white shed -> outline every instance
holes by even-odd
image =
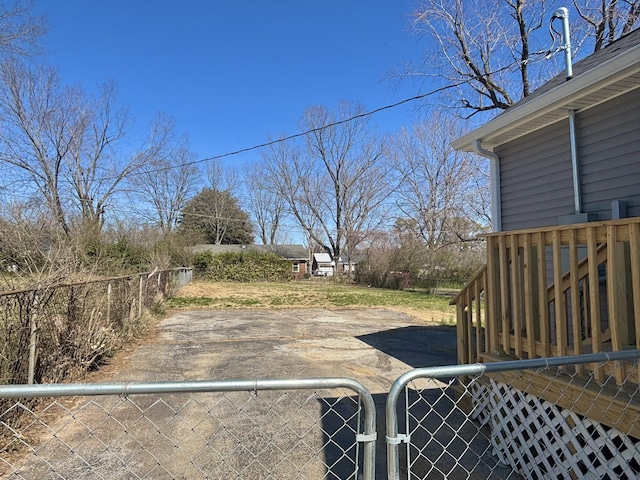
[[[314,253],[313,258],[312,271],[314,275],[321,276],[333,276],[334,274],[335,264],[328,253]]]

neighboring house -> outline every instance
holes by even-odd
[[[308,271],[307,267],[309,255],[308,250],[302,245],[241,245],[224,245],[202,244],[192,247],[192,253],[196,253],[210,252],[214,254],[228,252],[252,251],[273,253],[291,262],[292,266],[292,276],[296,279],[302,279]]]
[[[457,307],[458,355],[460,363],[468,363],[624,350],[640,347],[640,30],[635,31],[573,66],[573,77],[566,80],[564,72],[494,119],[452,143],[455,149],[479,153],[490,160],[493,233],[485,235],[487,242],[487,265],[453,301]],[[611,437],[609,445],[617,444],[614,437],[629,439],[640,452],[639,430],[632,426],[620,433],[623,418],[640,418],[640,405],[633,401],[626,412],[613,402],[605,408],[590,408],[598,401],[589,389],[583,390],[582,401],[566,407],[584,418],[602,425]],[[617,362],[609,373],[591,366],[590,374],[599,382],[609,381],[619,386],[638,381],[638,372],[625,362]],[[551,390],[563,391],[567,380],[558,375],[550,388],[536,394],[544,400]],[[567,446],[549,443],[532,447],[551,452],[568,452]],[[565,424],[544,426],[551,431],[587,428]],[[549,413],[540,411],[539,418],[550,418]],[[572,459],[557,464],[573,464]],[[640,462],[640,457],[625,461]],[[554,442],[562,442],[560,433]],[[589,471],[597,465],[585,466]]]
[[[341,256],[338,261],[336,269],[338,273],[346,275],[350,274],[353,275],[359,262],[366,260],[362,255],[353,255],[351,256]]]
[[[335,262],[331,258],[331,256],[327,253],[314,253],[312,263],[312,272],[314,276],[333,276],[335,272]]]

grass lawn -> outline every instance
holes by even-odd
[[[304,308],[385,308],[406,313],[422,322],[451,325],[455,323],[455,308],[449,305],[450,297],[425,294],[421,292],[412,292],[370,288],[351,285],[338,284],[330,281],[304,281],[281,283],[254,283],[208,282],[195,281],[179,290],[177,294],[166,302],[166,307],[173,309],[244,309],[248,308],[265,309]]]

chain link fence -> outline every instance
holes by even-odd
[[[301,379],[291,380],[221,381],[112,384],[1,385],[0,397],[10,408],[0,410],[0,477],[18,479],[63,478],[229,478],[256,479],[375,479],[376,408],[372,395],[358,382],[347,379]],[[397,379],[387,396],[386,415],[387,478],[392,479],[558,479],[573,478],[632,479],[640,477],[640,397],[638,381],[640,350],[622,352],[416,369]],[[620,361],[626,365],[627,378],[615,380]]]
[[[464,479],[471,478],[494,479],[566,479],[570,478],[623,479],[640,479],[640,396],[637,379],[639,351],[622,352],[419,369],[406,373],[395,382],[389,394],[386,406],[388,479]],[[613,373],[617,362],[633,363],[624,381],[616,383]],[[603,382],[597,382],[593,371],[604,371],[611,375]],[[581,367],[590,363],[589,371]]]
[[[0,395],[14,404],[0,416],[0,476],[13,479],[74,478],[108,479],[125,478],[198,478],[295,479],[373,479],[375,456],[375,405],[372,397],[360,383],[346,379],[306,379],[302,380],[276,380],[74,385],[2,386]],[[26,405],[22,398],[40,398],[37,411]],[[52,401],[45,401],[44,397],[57,397]]]
[[[0,293],[0,384],[43,383],[52,383],[75,377],[95,367],[105,358],[113,354],[121,342],[136,333],[143,310],[169,295],[175,289],[188,283],[191,277],[191,268],[179,268],[108,279]]]

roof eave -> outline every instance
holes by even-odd
[[[626,51],[580,75],[569,80],[534,99],[519,106],[512,107],[497,117],[475,130],[453,141],[452,145],[455,150],[473,151],[473,142],[479,139],[482,145],[492,142],[490,140],[511,130],[522,127],[533,120],[554,110],[568,110],[567,106],[579,99],[608,85],[640,71],[640,45],[636,45]],[[492,145],[484,147],[491,149]]]

